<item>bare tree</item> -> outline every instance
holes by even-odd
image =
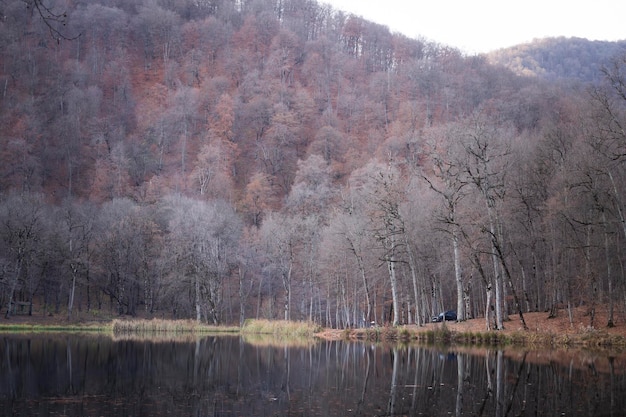
[[[284,300],[283,307],[285,320],[290,320],[292,316],[293,276],[297,253],[302,242],[297,219],[295,217],[277,213],[271,213],[264,221],[260,231],[264,247],[266,258],[266,268],[273,273],[279,275],[284,291]]]
[[[100,290],[109,296],[111,310],[115,310],[119,315],[128,314],[134,314],[134,308],[137,301],[137,282],[136,269],[138,265],[138,254],[141,236],[135,227],[139,208],[128,199],[116,198],[104,204],[100,213],[97,231],[98,253],[98,261],[102,275]]]
[[[405,250],[405,229],[404,220],[400,212],[399,207],[404,198],[404,190],[399,171],[391,163],[387,166],[371,162],[364,170],[369,176],[369,186],[370,200],[369,215],[372,222],[371,230],[374,236],[378,241],[383,253],[381,261],[387,266],[392,295],[393,311],[392,325],[396,326],[400,323],[401,307],[399,290],[400,292],[397,269]]]
[[[506,141],[508,133],[487,122],[479,115],[475,115],[469,122],[468,130],[464,134],[463,140],[466,156],[465,164],[463,168],[468,179],[476,188],[483,199],[486,206],[488,224],[481,230],[488,235],[491,244],[491,255],[494,273],[496,326],[497,330],[503,330],[505,278],[512,293],[523,327],[527,328],[519,300],[516,294],[511,275],[504,252],[503,227],[499,206],[504,198],[506,191],[505,177],[508,167],[510,155],[510,145]]]
[[[6,285],[2,286],[7,289],[7,310],[4,318],[10,318],[14,306],[16,291],[18,291],[34,262],[42,239],[42,218],[45,208],[42,195],[36,194],[13,194],[0,201],[0,243],[2,247],[3,269],[1,277]]]
[[[468,295],[465,286],[461,260],[460,242],[462,233],[462,225],[459,221],[458,216],[459,206],[466,195],[468,182],[464,174],[462,165],[459,160],[461,150],[456,146],[457,142],[454,137],[450,138],[447,131],[443,131],[440,138],[436,133],[430,144],[431,151],[430,156],[432,163],[430,170],[421,176],[433,191],[443,199],[443,209],[437,217],[450,237],[453,249],[457,302],[457,320],[463,321],[467,318],[466,303]]]
[[[75,202],[67,202],[61,213],[61,231],[65,239],[64,246],[66,248],[65,259],[65,263],[69,269],[71,281],[69,285],[69,292],[67,308],[68,320],[71,319],[73,311],[77,284],[81,284],[82,279],[88,283],[90,270],[92,243],[92,235],[94,223],[93,212],[90,212],[89,207],[81,205]]]
[[[329,224],[328,231],[334,235],[340,236],[343,242],[340,246],[343,250],[348,251],[354,258],[365,298],[365,310],[362,317],[365,325],[369,325],[372,321],[374,298],[372,292],[372,287],[367,258],[371,248],[374,244],[369,226],[369,221],[366,215],[363,211],[365,207],[361,204],[355,204],[354,201],[349,201],[345,210],[335,213]]]
[[[222,306],[222,283],[237,263],[236,249],[241,231],[241,223],[232,206],[220,200],[205,202],[182,197],[170,196],[163,201],[163,207],[168,213],[168,251],[173,258],[171,264],[173,268],[170,272],[169,284],[171,291],[179,293],[173,295],[175,304],[183,307],[188,302],[179,296],[186,292],[191,297],[188,301],[193,307],[194,316],[197,321],[204,319],[215,324],[220,323],[220,310]]]

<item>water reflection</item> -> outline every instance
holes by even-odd
[[[131,416],[183,415],[204,416],[356,416],[564,415],[573,416],[621,415],[626,408],[626,387],[624,357],[574,356],[562,363],[565,354],[548,356],[540,352],[474,351],[470,352],[448,351],[418,347],[396,347],[361,343],[323,342],[292,347],[249,343],[237,337],[206,337],[191,341],[115,341],[103,336],[54,335],[0,336],[0,414],[4,415]]]

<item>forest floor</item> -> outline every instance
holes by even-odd
[[[626,337],[626,314],[620,309],[615,308],[613,318],[613,327],[607,327],[609,315],[608,306],[596,306],[593,326],[589,307],[572,308],[571,321],[568,309],[558,309],[555,317],[550,317],[549,312],[540,312],[524,313],[523,316],[529,332],[544,333],[555,335],[571,335],[587,333],[593,329],[613,335]],[[447,322],[446,326],[452,331],[463,332],[485,332],[487,324],[484,317],[468,320],[464,322]],[[501,332],[506,333],[520,332],[524,330],[519,314],[510,314],[508,320],[504,322],[504,328]],[[433,326],[442,326],[442,323],[432,323]],[[429,328],[429,324],[423,327]]]
[[[510,314],[508,318],[504,323],[504,329],[497,332],[497,335],[513,337],[523,335],[527,339],[540,341],[551,339],[557,341],[568,341],[573,345],[580,345],[582,341],[596,340],[600,345],[603,340],[613,339],[613,341],[621,339],[626,345],[626,315],[622,308],[615,308],[612,327],[607,327],[609,315],[608,306],[596,306],[592,327],[592,317],[588,307],[573,308],[570,315],[568,309],[558,309],[556,317],[550,317],[549,312],[535,312],[522,314],[528,330],[525,330],[518,314]],[[482,317],[461,322],[427,323],[422,326],[412,325],[401,326],[419,339],[420,334],[438,332],[449,332],[455,334],[488,334],[496,332],[487,330],[486,318]],[[350,331],[348,336],[345,330],[327,329],[319,335],[326,339],[357,338],[366,338],[367,329],[357,329]],[[565,342],[561,344],[569,344]]]

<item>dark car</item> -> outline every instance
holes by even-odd
[[[438,314],[440,315],[432,317],[432,322],[452,321],[456,321],[457,320],[457,316],[456,311],[452,310],[450,310],[445,312]]]

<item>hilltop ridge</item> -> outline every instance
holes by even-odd
[[[626,40],[616,42],[602,41],[593,41],[582,38],[570,37],[536,39],[530,42],[494,51],[486,54],[488,62],[507,68],[519,75],[539,77],[554,80],[561,79],[578,80],[584,82],[598,83],[602,77],[601,68],[610,64],[612,58],[626,51]]]

